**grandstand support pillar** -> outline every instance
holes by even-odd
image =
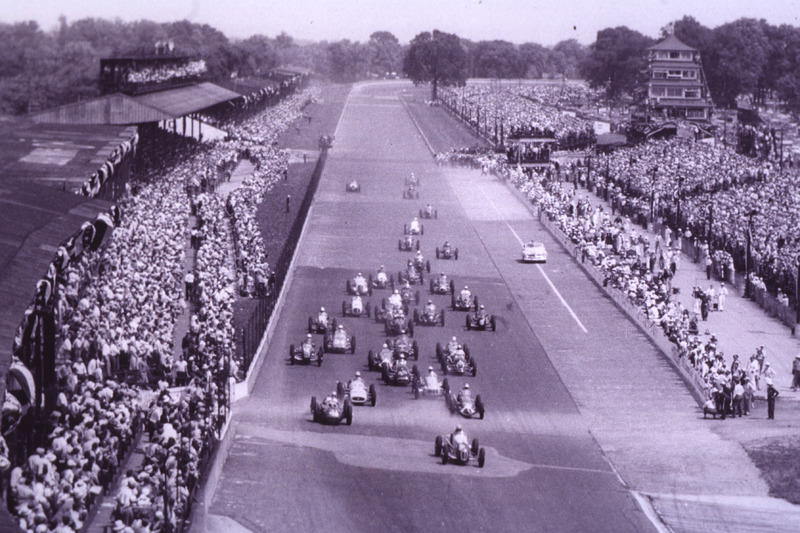
[[[182,135],[185,136],[186,132],[186,116],[185,114],[182,118]]]
[[[190,115],[190,125],[191,137],[194,137],[194,124],[196,119],[194,118],[195,116],[195,114],[191,114],[193,115]]]
[[[798,255],[796,259],[797,266],[795,284],[795,299],[796,317],[795,322],[800,324],[800,255]]]

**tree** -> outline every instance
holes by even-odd
[[[239,76],[257,76],[264,75],[277,66],[279,62],[278,55],[270,39],[262,35],[254,35],[232,46],[237,53],[238,69]]]
[[[525,67],[520,54],[516,47],[510,42],[499,40],[492,41],[479,41],[470,52],[473,76],[485,78],[519,78],[525,75]]]
[[[755,94],[763,77],[763,69],[770,55],[769,41],[759,21],[752,19],[740,19],[713,29],[714,46],[709,52],[706,71],[709,87],[718,105],[733,106],[739,94]]]
[[[368,62],[368,52],[367,47],[357,42],[352,42],[348,40],[343,40],[332,43],[328,46],[328,50],[331,76],[334,80],[344,82],[349,82],[365,78],[366,74]]]
[[[596,42],[590,46],[590,51],[582,69],[584,75],[591,86],[597,88],[604,88],[608,97],[614,99],[625,93],[632,93],[636,87],[644,82],[644,74],[646,66],[646,49],[653,44],[653,40],[629,28],[623,26],[615,28],[608,28],[598,32]]]
[[[523,43],[519,48],[520,60],[524,69],[526,78],[532,78],[537,79],[542,78],[543,74],[548,72],[547,68],[550,52],[546,47],[536,43]]]
[[[387,31],[376,31],[370,35],[369,41],[367,44],[369,52],[369,68],[370,72],[382,75],[399,71],[401,66],[402,48],[397,38],[391,33]]]
[[[405,56],[403,64],[403,71],[416,85],[431,83],[433,101],[438,98],[437,89],[440,84],[446,86],[452,85],[463,86],[466,81],[467,56],[457,35],[434,30],[433,32],[423,32],[417,35],[411,42]]]
[[[550,54],[551,58],[551,65],[556,66],[557,64],[557,69],[551,70],[551,74],[559,74],[572,79],[579,77],[581,66],[586,60],[588,53],[587,47],[581,44],[575,39],[561,41],[554,46]]]

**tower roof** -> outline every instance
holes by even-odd
[[[670,34],[664,40],[649,48],[649,50],[678,51],[696,51],[696,49],[680,41],[674,34]]]

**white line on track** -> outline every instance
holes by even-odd
[[[541,266],[537,264],[536,266],[543,277],[559,299],[562,304],[568,311],[572,317],[584,333],[589,333],[576,314],[563,297]],[[487,194],[483,187],[479,185],[478,188],[484,196],[487,201],[498,213],[502,217],[500,210]],[[518,234],[509,223],[508,221],[503,221],[522,247],[525,244]]]

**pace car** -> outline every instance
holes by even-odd
[[[342,303],[342,316],[349,316],[358,317],[362,316],[371,317],[371,305],[368,300],[365,304],[359,295],[354,295],[349,302],[345,300]]]
[[[547,252],[543,243],[531,241],[525,244],[522,249],[522,262],[539,263],[545,263],[547,260]]]
[[[465,436],[462,437],[456,434],[437,436],[435,443],[435,455],[441,458],[442,464],[447,464],[448,462],[466,465],[472,460],[477,460],[478,466],[483,469],[485,462],[485,450],[479,446],[478,439],[473,439],[471,446]]]
[[[339,399],[337,395],[333,394],[318,404],[316,397],[312,395],[310,408],[314,422],[325,424],[338,424],[344,421],[346,425],[351,425],[352,421],[353,411],[352,404],[349,398]]]
[[[343,353],[347,352],[354,353],[356,348],[356,340],[355,335],[349,337],[343,325],[339,325],[333,334],[326,332],[324,338],[324,352],[330,352]]]

